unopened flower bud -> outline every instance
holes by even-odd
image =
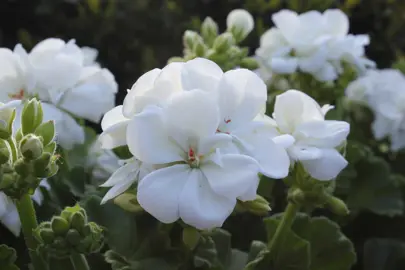
[[[29,160],[37,159],[38,158],[42,155],[43,149],[43,145],[39,137],[38,137],[34,135],[31,134],[24,136],[20,143],[20,150],[23,157]]]
[[[259,68],[259,64],[255,58],[251,57],[246,57],[241,60],[240,65],[241,68],[245,68],[251,70],[255,70]]]
[[[9,145],[4,140],[0,140],[0,164],[4,164],[8,162],[9,162],[11,154],[11,150]]]
[[[252,201],[249,201],[241,202],[244,208],[248,211],[252,213],[260,216],[264,216],[268,214],[271,210],[271,206],[270,208],[269,203],[266,199],[259,195],[257,195],[256,199]]]
[[[75,212],[71,217],[70,224],[71,228],[75,229],[79,231],[82,231],[87,222],[87,218],[81,213],[79,212]]]
[[[205,44],[202,39],[198,40],[194,43],[193,51],[194,53],[197,57],[204,57],[206,54],[208,50],[208,48]]]
[[[221,53],[227,51],[231,46],[235,44],[235,41],[233,36],[229,33],[223,33],[216,38],[213,45],[213,48],[216,52]]]
[[[66,238],[69,243],[74,246],[78,245],[80,242],[82,238],[78,231],[73,229],[70,229],[66,235]]]
[[[38,158],[33,162],[33,167],[34,173],[36,177],[46,177],[48,173],[48,171],[47,169],[50,164],[51,159],[52,157],[50,153],[47,153],[45,152]]]
[[[0,139],[7,140],[11,135],[11,133],[6,122],[5,121],[0,119]]]
[[[3,139],[8,139],[12,134],[12,128],[16,113],[15,108],[16,105],[21,103],[14,104],[14,101],[6,104],[0,102],[0,138]]]
[[[22,129],[20,128],[16,131],[15,138],[16,142],[19,143],[23,137]]]
[[[28,176],[31,172],[31,165],[23,159],[21,158],[14,162],[14,168],[15,172],[19,174],[21,176]]]
[[[253,30],[254,26],[254,20],[252,16],[248,11],[241,9],[237,9],[232,11],[231,11],[227,17],[227,31],[232,33],[237,43],[238,43],[245,39],[248,34]]]
[[[183,229],[183,230],[182,236],[183,242],[190,250],[194,250],[197,245],[199,241],[201,236],[199,232],[193,227],[187,227]]]
[[[350,212],[345,203],[340,199],[329,194],[326,194],[325,197],[325,206],[333,212],[334,214],[344,216],[349,214]]]
[[[25,135],[31,133],[33,133],[38,126],[42,123],[43,119],[43,112],[41,102],[36,99],[30,99],[24,106],[21,117],[21,123],[22,133]]]
[[[194,45],[198,40],[202,40],[201,36],[196,32],[195,31],[187,30],[186,30],[183,36],[183,39],[184,47],[190,50],[193,50],[194,46]]]
[[[63,236],[66,234],[69,229],[69,225],[67,221],[61,217],[58,216],[54,216],[51,221],[51,227],[53,231],[56,235]]]
[[[16,178],[13,174],[9,173],[5,174],[6,173],[2,173],[0,181],[0,190],[5,190],[11,187],[13,187],[12,186],[16,180]]]
[[[42,138],[42,142],[44,146],[48,145],[50,143],[54,140],[55,134],[55,126],[54,121],[50,120],[41,124],[36,128],[35,133],[38,136]]]
[[[45,244],[49,244],[53,243],[53,242],[55,238],[55,233],[50,229],[41,229],[39,233],[42,240]]]
[[[185,62],[185,60],[181,57],[172,57],[168,60],[168,64],[175,62]]]
[[[207,17],[202,24],[201,29],[201,34],[205,42],[210,46],[212,46],[213,42],[218,35],[218,26],[216,22],[210,17]]]
[[[138,213],[136,212],[141,212],[144,210],[143,209],[139,204],[137,200],[136,194],[130,193],[129,191],[118,196],[114,199],[114,203],[126,211],[131,212]]]

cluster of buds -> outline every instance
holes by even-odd
[[[47,178],[52,176],[57,172],[58,168],[56,162],[58,157],[55,155],[56,145],[54,140],[55,136],[55,127],[53,121],[43,122],[43,113],[41,103],[35,99],[31,99],[24,104],[21,115],[21,125],[17,131],[13,133],[12,129],[16,113],[14,108],[6,107],[0,108],[2,112],[0,122],[3,123],[0,134],[0,172],[1,176],[0,183],[0,191],[4,192],[9,196],[18,200],[24,194],[32,192],[37,188],[42,178]]]
[[[335,188],[335,181],[321,181],[314,179],[304,170],[300,164],[296,164],[291,178],[286,178],[285,183],[291,187],[288,194],[288,200],[292,202],[308,208],[326,208],[333,212],[334,214],[344,216],[349,214],[348,208],[342,200],[332,195]]]
[[[62,212],[60,216],[54,216],[50,222],[44,222],[40,224],[34,233],[35,236],[49,256],[56,258],[66,258],[73,254],[83,254],[85,255],[99,252],[104,244],[104,231],[100,226],[93,222],[88,222],[88,219],[85,210],[78,205],[71,207],[66,207]]]
[[[0,245],[0,263],[1,269],[17,270],[19,269],[15,264],[15,262],[17,258],[16,251],[12,248],[9,247],[5,245]]]
[[[183,57],[174,57],[169,60],[169,62],[184,62],[199,57],[210,59],[216,63],[225,71],[233,69],[237,67],[245,68],[253,70],[258,68],[258,63],[254,58],[248,57],[249,49],[246,47],[242,47],[238,46],[247,36],[253,29],[254,25],[253,17],[246,10],[234,10],[227,16],[227,31],[221,34],[218,33],[218,25],[212,18],[208,17],[203,22],[199,33],[190,30],[186,30],[183,36],[183,42],[184,46]]]

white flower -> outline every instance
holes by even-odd
[[[0,223],[1,223],[16,236],[20,235],[21,228],[21,224],[17,208],[13,201],[6,195],[2,192],[0,192]],[[34,201],[39,205],[41,205],[43,201],[43,195],[40,189],[41,186],[50,191],[50,187],[46,180],[42,180],[39,187],[35,190],[35,193],[31,196]]]
[[[29,54],[19,43],[13,51],[4,48],[0,48],[0,89],[1,87],[0,101],[4,102],[17,99],[25,99],[37,95],[43,102],[51,107],[48,111],[56,115],[44,114],[45,118],[57,120],[65,123],[56,123],[56,130],[59,135],[59,142],[65,147],[70,147],[75,144],[83,143],[84,133],[74,119],[68,113],[97,123],[103,114],[114,107],[114,102],[117,85],[112,74],[106,69],[101,68],[94,61],[98,51],[90,48],[79,48],[73,39],[66,43],[62,40],[54,38],[49,38],[37,44]]]
[[[202,90],[194,90],[175,95],[171,98],[168,105],[164,109],[154,106],[150,106],[131,120],[128,126],[127,135],[129,149],[137,159],[150,164],[170,164],[165,167],[155,170],[147,175],[139,182],[137,198],[142,207],[162,222],[169,223],[173,222],[180,218],[185,222],[199,229],[207,229],[220,226],[231,213],[236,205],[236,198],[246,193],[251,187],[257,183],[259,168],[258,163],[254,159],[244,155],[236,154],[222,154],[220,147],[231,142],[231,137],[226,134],[216,133],[217,128],[221,120],[215,96]]]
[[[391,139],[391,148],[394,152],[405,147],[405,77],[400,71],[392,69],[387,69],[383,70],[369,70],[366,75],[352,82],[346,89],[346,94],[348,98],[367,105],[373,111],[375,118],[371,128],[376,139],[382,139],[387,136]]]
[[[228,14],[226,22],[228,31],[232,32],[239,42],[240,41],[242,40],[253,30],[254,26],[254,20],[251,14],[247,11],[243,9],[235,9]]]
[[[264,33],[260,40],[260,48],[257,49],[256,54],[259,58],[262,65],[271,71],[280,74],[291,74],[298,70],[311,74],[317,79],[321,81],[331,81],[336,79],[339,74],[343,72],[342,62],[347,62],[353,65],[362,73],[367,66],[374,66],[373,62],[364,58],[364,47],[369,43],[368,36],[364,35],[348,35],[349,24],[347,16],[341,11],[336,9],[330,9],[322,13],[315,11],[310,11],[299,15],[293,11],[287,10],[283,10],[276,13],[271,17],[275,26]]]
[[[281,134],[291,134],[295,139],[294,145],[288,147],[288,154],[293,162],[300,162],[310,175],[314,178],[320,180],[330,180],[336,177],[346,166],[347,162],[344,158],[335,148],[339,147],[345,140],[349,132],[350,127],[348,123],[341,121],[324,120],[324,114],[333,107],[327,105],[322,108],[309,96],[297,90],[289,90],[284,93],[276,97],[275,107],[273,116],[275,121],[271,124],[275,125]]]

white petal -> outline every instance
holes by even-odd
[[[230,12],[227,17],[226,23],[227,25],[227,29],[230,30],[233,28],[237,29],[237,30],[242,32],[244,37],[250,33],[253,30],[254,26],[254,20],[251,14],[247,11],[243,9],[235,9]]]
[[[121,182],[115,185],[111,188],[109,190],[104,196],[100,204],[104,204],[110,200],[118,196],[123,193],[128,189],[129,189],[133,182],[128,179],[126,180],[128,181]]]
[[[243,195],[246,191],[250,189],[252,185],[256,185],[258,181],[259,165],[255,159],[244,155],[234,154],[221,155],[221,166],[211,162],[205,162],[200,168],[207,179],[212,190],[219,195],[226,197],[230,199],[234,199],[239,196]]]
[[[274,117],[276,121],[278,126],[283,133],[292,133],[298,125],[304,122],[314,120],[323,120],[324,118],[320,107],[314,99],[302,92],[295,90],[289,90],[281,94],[276,97],[274,112]]]
[[[303,161],[304,160],[312,160],[319,159],[322,155],[322,150],[318,148],[305,146],[294,145],[288,149],[288,153],[291,158],[290,159]]]
[[[124,116],[123,113],[123,107],[124,106],[120,105],[116,107],[107,112],[104,116],[101,122],[101,126],[104,131],[110,127],[120,122],[123,122],[129,120],[129,119]]]
[[[106,182],[99,186],[104,187],[111,187],[118,184],[125,182],[129,182],[133,183],[133,182],[137,181],[137,176],[139,172],[140,166],[138,165],[140,165],[138,161],[132,161],[134,162],[130,162],[119,168],[114,172]]]
[[[319,48],[314,53],[307,57],[301,57],[298,64],[300,69],[305,72],[312,73],[314,73],[321,69],[325,64],[327,60],[328,52],[327,48],[324,46],[319,46]]]
[[[130,121],[127,128],[127,142],[129,149],[134,156],[143,162],[153,164],[163,164],[183,160],[182,153],[182,149],[176,145],[171,141],[168,133],[167,132],[165,119],[161,108],[149,106],[143,112],[136,115]]]
[[[221,131],[225,132],[229,130],[233,130],[251,121],[258,115],[262,108],[266,104],[267,96],[267,88],[264,82],[255,74],[253,72],[246,69],[237,69],[226,72],[222,77],[218,87],[219,93],[219,106],[221,114],[221,121],[219,127]]]
[[[299,25],[299,21],[297,13],[289,10],[282,10],[272,15],[272,20],[277,27],[282,33],[285,38],[291,43],[295,41],[295,38],[296,30]]]
[[[143,95],[152,89],[154,84],[157,77],[161,71],[160,69],[153,69],[143,75],[137,80],[128,93],[124,100],[123,105],[123,113],[127,118],[131,118],[134,114],[142,110],[142,108],[137,108],[136,104],[137,98]]]
[[[185,63],[181,73],[181,78],[184,91],[185,90],[189,90],[198,89],[208,91],[215,91],[221,77],[223,73],[220,67],[215,63],[207,59],[201,58],[196,58]]]
[[[349,28],[349,21],[347,16],[345,13],[338,9],[329,9],[324,12],[323,15],[325,18],[328,26],[329,26],[327,31],[331,34],[333,34],[337,36],[343,36],[347,35]]]
[[[186,223],[193,226],[198,229],[204,230],[222,226],[227,217],[231,214],[236,204],[236,199],[227,199],[226,197],[218,195],[212,190],[206,178],[203,174],[201,170],[193,169],[190,173],[179,198],[179,210],[181,219]]]
[[[38,205],[42,205],[42,204],[44,197],[42,193],[40,188],[38,186],[35,191],[33,195],[31,195],[32,200],[34,200]]]
[[[129,120],[125,120],[117,123],[110,126],[101,133],[98,139],[100,141],[102,149],[112,149],[121,146],[127,145],[127,127],[129,123]]]
[[[287,57],[273,57],[271,60],[271,68],[273,72],[280,74],[290,74],[295,72],[298,66],[298,62],[297,58]]]
[[[179,200],[186,183],[189,179],[191,174],[189,165],[176,165],[157,170],[145,176],[138,186],[137,197],[138,201],[142,208],[163,223],[171,223],[176,221],[179,217]]]
[[[333,149],[322,149],[322,155],[318,159],[312,160],[301,161],[304,167],[311,176],[316,179],[321,180],[329,180],[333,179],[347,166],[348,162],[344,158],[337,150]]]
[[[347,137],[350,131],[350,126],[347,122],[341,121],[326,120],[328,121],[314,121],[303,123],[297,127],[293,135],[300,144],[311,146],[319,147],[334,148],[340,145]]]
[[[335,68],[329,63],[325,63],[323,67],[313,74],[317,80],[324,82],[328,81],[332,81],[338,78],[338,74]]]
[[[295,141],[295,138],[292,136],[288,134],[284,134],[272,138],[273,141],[278,145],[286,149],[293,145]]]
[[[165,112],[167,116],[167,121],[171,128],[171,130],[177,130],[177,132],[181,131],[185,134],[199,138],[200,137],[210,136],[216,133],[219,122],[219,110],[216,99],[211,94],[201,90],[195,90],[193,91],[189,91],[183,92],[177,95],[173,96]]]
[[[18,237],[20,235],[21,229],[21,224],[18,212],[16,207],[14,203],[10,202],[8,206],[7,207],[7,213],[0,218],[0,222],[16,236]]]

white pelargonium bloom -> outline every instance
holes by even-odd
[[[289,90],[284,93],[276,97],[273,119],[269,119],[271,125],[275,126],[281,134],[289,134],[293,136],[296,141],[286,149],[292,162],[300,162],[309,174],[314,178],[320,180],[329,180],[333,179],[349,164],[336,148],[342,145],[346,139],[351,128],[347,122],[341,121],[325,120],[324,115],[333,107],[327,104],[321,108],[316,101],[304,93],[296,90]]]
[[[229,31],[235,34],[241,40],[242,40],[253,30],[254,26],[254,20],[252,15],[247,11],[243,9],[235,9],[228,14],[226,22],[228,31]]]
[[[376,139],[382,139],[385,137],[389,137],[391,141],[391,150],[397,151],[405,147],[405,76],[399,70],[391,69],[383,70],[369,70],[366,75],[350,83],[346,90],[346,96],[350,99],[367,105],[373,111],[375,119],[372,125],[373,134]]]
[[[329,9],[322,13],[315,11],[309,11],[299,15],[293,11],[287,10],[282,10],[271,16],[275,26],[263,34],[260,40],[260,48],[257,49],[256,53],[264,70],[268,70],[277,74],[290,74],[299,70],[303,72],[311,74],[320,81],[331,81],[336,79],[343,71],[342,63],[346,62],[354,66],[360,73],[364,72],[367,67],[373,67],[375,63],[365,58],[365,54],[364,47],[369,44],[369,37],[366,35],[354,35],[348,34],[349,26],[349,22],[346,14],[337,9]]]
[[[16,236],[19,236],[21,231],[21,224],[17,208],[13,201],[5,194],[2,192],[0,192],[0,223],[1,223]],[[45,189],[50,190],[50,187],[46,180],[42,180],[39,187],[34,191],[36,192],[30,197],[39,205],[42,205],[43,199],[43,195],[40,189],[40,187],[44,187]]]
[[[71,115],[95,122],[99,121],[104,113],[114,107],[115,94],[117,90],[117,85],[112,74],[106,69],[101,68],[94,62],[95,50],[87,48],[82,49],[77,46],[73,40],[66,43],[62,40],[54,38],[49,38],[37,44],[28,54],[19,43],[13,51],[4,48],[0,48],[0,87],[2,91],[0,97],[1,102],[25,99],[36,96],[44,102],[44,118],[56,120],[56,132],[61,135],[57,138],[63,147],[68,148],[77,143],[84,143],[84,132]]]
[[[245,194],[258,182],[259,165],[256,160],[248,156],[239,154],[225,154],[221,152],[221,147],[231,143],[232,139],[229,135],[216,132],[221,120],[215,96],[202,90],[195,90],[177,94],[171,98],[168,105],[164,109],[154,106],[150,106],[131,120],[128,126],[127,135],[129,149],[137,159],[150,164],[168,165],[155,170],[146,176],[139,182],[137,198],[142,207],[162,222],[169,223],[173,222],[180,218],[185,222],[199,229],[207,229],[221,226],[225,220],[232,212],[236,204],[236,199]],[[244,198],[251,200],[255,198],[255,194],[249,198]]]

